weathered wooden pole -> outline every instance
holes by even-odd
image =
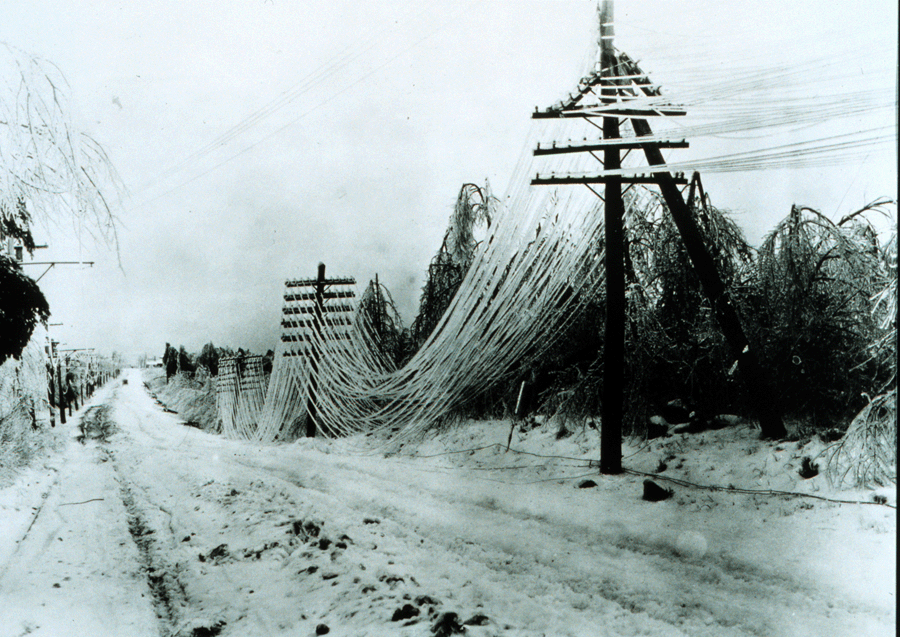
[[[773,394],[767,387],[764,371],[742,328],[740,318],[726,291],[724,284],[718,274],[713,260],[703,244],[701,234],[675,183],[671,183],[671,176],[667,173],[657,175],[661,191],[674,221],[682,237],[686,250],[706,296],[710,301],[721,329],[738,361],[738,366],[756,411],[763,438],[779,439],[785,436],[786,432],[780,412],[772,398]]]
[[[53,371],[53,366],[51,361],[49,369],[49,384],[48,391],[53,403],[55,403],[56,398],[55,389],[55,375]],[[50,404],[50,423],[51,427],[55,427],[56,422],[54,408],[55,404]]]
[[[63,385],[63,378],[61,368],[61,361],[57,360],[57,384],[59,391],[58,405],[60,417],[60,424],[66,424],[66,418],[65,407],[66,409],[65,391]]]
[[[606,181],[604,203],[606,290],[606,315],[603,351],[603,370],[601,445],[601,472],[605,474],[616,474],[621,472],[621,443],[624,395],[625,335],[624,229],[624,209],[621,177],[611,177]],[[601,74],[616,75],[616,59],[613,47],[613,0],[603,0],[600,17]],[[609,147],[604,150],[604,170],[615,170],[621,168],[619,147]],[[615,116],[603,117],[603,136],[605,140],[619,138],[619,118]],[[603,88],[601,94],[615,99],[617,88]]]
[[[315,437],[317,429],[317,405],[316,398],[318,387],[317,377],[320,352],[317,348],[321,345],[322,337],[322,331],[321,327],[324,313],[323,304],[325,280],[325,264],[321,262],[318,266],[313,313],[313,325],[315,334],[310,345],[310,355],[309,359],[310,367],[307,408],[307,437]]]

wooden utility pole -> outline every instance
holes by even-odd
[[[307,437],[316,437],[316,428],[317,410],[316,396],[318,389],[318,371],[320,356],[318,348],[322,342],[322,332],[323,306],[325,279],[325,263],[319,263],[315,286],[315,292],[313,318],[314,335],[317,340],[310,349],[310,355],[309,359],[310,371],[308,390],[307,413]]]
[[[57,367],[56,371],[57,375],[57,383],[59,390],[58,406],[60,417],[60,424],[67,424],[66,415],[65,411],[66,407],[65,390],[63,384],[63,379],[61,361],[57,357]]]
[[[355,307],[350,303],[355,297],[353,289],[344,286],[354,286],[357,282],[352,278],[325,278],[325,264],[319,263],[316,279],[287,280],[285,286],[281,341],[290,344],[285,349],[282,356],[302,356],[308,359],[309,372],[306,405],[307,419],[306,436],[315,437],[320,428],[318,421],[318,398],[321,349],[326,340],[350,340],[349,330],[353,324],[352,315]]]
[[[601,472],[605,474],[616,474],[621,472],[621,448],[624,388],[625,351],[624,347],[625,325],[624,236],[624,209],[621,177],[611,177],[605,184],[604,212],[605,232],[606,304],[605,338],[603,347],[604,375],[602,395],[601,458]],[[600,20],[601,74],[605,72],[611,76],[617,75],[615,56],[612,43],[614,35],[612,0],[605,0],[602,5]],[[602,121],[603,140],[620,139],[618,116],[605,116]],[[604,149],[604,169],[614,170],[621,168],[619,147],[609,146]],[[617,94],[617,88],[603,88],[600,94],[614,100]]]
[[[763,437],[783,438],[785,431],[779,410],[772,400],[763,370],[743,330],[738,316],[695,221],[689,205],[678,186],[688,184],[683,174],[658,169],[632,176],[608,174],[621,168],[621,149],[642,149],[650,167],[665,167],[662,148],[687,148],[687,141],[655,138],[647,119],[656,116],[681,117],[687,113],[678,106],[656,102],[651,108],[642,107],[639,100],[644,96],[659,97],[659,92],[628,55],[614,51],[613,0],[603,0],[600,12],[600,69],[580,82],[577,91],[559,105],[533,114],[533,118],[581,118],[595,125],[591,118],[602,117],[602,139],[537,146],[534,156],[570,153],[589,153],[599,160],[595,152],[602,150],[604,175],[536,175],[531,185],[604,184],[606,299],[607,310],[603,351],[604,369],[601,440],[601,472],[611,474],[621,472],[621,439],[624,395],[625,251],[623,184],[652,184],[658,186],[704,291],[714,310],[720,326],[734,353],[751,398],[756,403]],[[630,122],[636,138],[622,139],[619,127],[622,118]],[[590,94],[599,101],[598,105],[583,105],[582,100]]]
[[[51,402],[49,405],[50,419],[50,424],[52,428],[56,425],[55,419],[54,404],[56,399],[55,382],[55,373],[53,359],[51,353],[50,345],[48,345],[46,349],[48,356],[47,368],[46,369],[48,377],[48,391]]]

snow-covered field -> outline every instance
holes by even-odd
[[[816,457],[822,443],[762,443],[748,425],[625,446],[625,466],[634,472],[614,477],[598,475],[599,434],[590,428],[560,439],[550,425],[514,433],[508,452],[509,422],[468,423],[391,455],[351,452],[346,441],[304,440],[281,446],[230,441],[184,426],[177,415],[163,412],[146,393],[139,371],[132,370],[99,392],[68,425],[69,444],[0,492],[0,637],[27,635],[423,635],[685,635],[893,635],[895,631],[896,508],[872,504],[873,491],[833,492],[821,475],[804,481],[797,473],[803,456]],[[703,489],[665,479],[759,491],[788,491],[862,503],[842,504],[814,498]],[[644,475],[661,471],[653,480],[673,490],[673,497],[656,503],[642,500]],[[877,492],[896,507],[895,488]]]

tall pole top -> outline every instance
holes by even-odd
[[[602,77],[609,77],[619,75],[617,67],[618,61],[614,46],[614,21],[613,0],[603,0],[598,8],[599,24],[599,61],[595,71]],[[616,94],[615,90],[604,90],[604,94]]]
[[[602,0],[599,11],[600,31],[600,48],[602,60],[608,60],[612,58],[613,52],[614,28],[614,17],[613,0]]]

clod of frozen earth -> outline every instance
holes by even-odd
[[[434,614],[437,612],[435,608],[436,606],[440,605],[440,602],[433,598],[427,595],[420,595],[415,598],[415,602],[418,606],[423,607],[427,607],[427,613],[429,616]]]
[[[659,502],[672,497],[672,493],[669,489],[665,489],[651,480],[644,480],[644,499],[648,502]]]
[[[804,456],[798,473],[803,479],[811,479],[819,474],[818,464],[812,461],[812,459],[808,456]]]
[[[394,611],[391,621],[400,621],[418,616],[420,613],[419,609],[411,604],[406,604]]]
[[[483,626],[488,624],[490,620],[486,615],[482,614],[477,614],[462,623],[463,625],[470,626]]]
[[[466,629],[460,624],[458,615],[454,612],[446,612],[441,614],[435,623],[432,627],[432,632],[435,637],[448,637],[451,635],[464,633]]]
[[[647,501],[654,502],[661,501],[667,499],[673,495],[672,491],[662,487],[651,480],[648,479],[643,482],[644,489],[642,498]]]
[[[208,554],[205,555],[201,553],[199,557],[200,562],[212,561],[219,563],[223,560],[229,557],[228,545],[223,543],[210,550]]]

